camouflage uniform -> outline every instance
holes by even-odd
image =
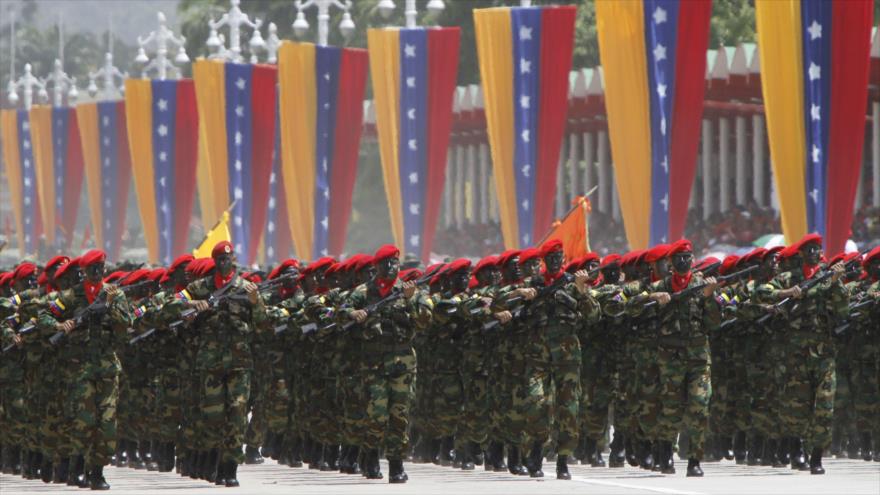
[[[849,286],[851,297],[861,293],[864,301],[874,301],[866,307],[859,310],[859,316],[851,319],[850,325],[845,334],[845,347],[851,371],[851,385],[854,399],[855,427],[861,437],[868,435],[873,438],[875,452],[880,449],[880,396],[880,372],[878,366],[878,358],[880,358],[880,334],[877,330],[880,307],[877,302],[880,297],[880,282],[857,282]]]

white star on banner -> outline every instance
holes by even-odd
[[[238,89],[243,91],[245,89],[246,85],[246,82],[242,77],[238,78],[235,84],[238,88]]]
[[[812,104],[810,109],[811,117],[812,120],[821,120],[820,111],[820,106],[813,104]]]
[[[411,215],[419,215],[420,207],[421,206],[417,203],[411,203],[408,208]]]
[[[407,116],[409,120],[415,120],[416,117],[415,112],[416,112],[415,108],[409,108],[407,112]]]
[[[529,202],[527,199],[522,201],[522,209],[526,211],[530,210],[529,209]]]
[[[654,20],[655,24],[660,24],[667,21],[667,12],[662,8],[658,6],[655,10],[652,16]]]
[[[275,228],[274,222],[270,221],[269,221],[267,225],[267,229],[270,233],[274,232]]]
[[[414,151],[418,149],[417,142],[417,140],[415,139],[410,139],[408,142],[408,147],[409,149]]]
[[[30,168],[31,164],[29,159],[27,158],[25,158],[23,162],[26,169]]]
[[[241,160],[236,160],[234,163],[234,167],[236,171],[241,171],[242,169],[242,164]]]
[[[812,82],[812,80],[816,80],[821,78],[821,67],[811,61],[808,71],[809,78]]]
[[[653,54],[656,61],[660,61],[666,59],[666,47],[661,44],[657,44],[653,50]]]
[[[330,191],[328,187],[327,189],[325,189],[323,194],[325,199],[329,199],[330,195]]]
[[[812,150],[812,160],[815,164],[819,162],[820,154],[820,149],[815,145],[813,145]]]
[[[104,116],[102,120],[102,124],[104,127],[109,126],[110,120],[108,116]]]
[[[528,234],[524,234],[523,237],[523,245],[529,245],[530,243],[530,235]]]
[[[818,202],[818,189],[814,188],[809,194],[813,202],[813,203],[817,204]]]
[[[668,174],[669,170],[668,169],[668,157],[664,155],[663,161],[661,162],[661,166],[666,174]]]
[[[269,198],[268,207],[270,210],[274,210],[276,206],[276,200],[274,196]]]
[[[272,246],[268,246],[266,252],[267,256],[271,258],[274,257],[274,249]]]
[[[329,81],[331,77],[330,73],[328,72],[327,71],[324,75],[324,79],[327,81]]]
[[[664,211],[668,211],[668,192],[660,201],[661,205],[662,204]]]
[[[164,231],[163,229],[162,235],[164,239],[168,239],[169,237],[169,232],[166,228]]]
[[[410,184],[417,184],[419,180],[418,174],[417,172],[413,172],[409,174],[409,180]]]
[[[321,252],[322,256],[326,256],[328,255],[328,251],[327,248],[325,248],[321,250]]]
[[[166,178],[167,177],[163,176],[159,178],[160,186],[161,187],[166,187]]]
[[[239,200],[243,198],[243,192],[241,188],[237,187],[234,190],[234,199],[238,199]]]
[[[660,98],[664,98],[666,97],[666,93],[667,87],[666,85],[661,83],[657,85],[657,92]]]
[[[29,131],[30,129],[29,121],[28,120],[24,120],[22,124],[22,129],[25,131]]]
[[[26,149],[30,149],[30,141],[27,139],[26,138],[23,142],[23,147]]]
[[[409,76],[407,77],[406,78],[406,83],[407,87],[412,88],[414,88],[416,84],[416,78],[413,76]]]
[[[524,143],[525,142],[529,142],[530,140],[530,133],[528,129],[526,129],[522,131],[521,137]]]
[[[530,106],[530,97],[526,95],[522,95],[520,99],[520,105],[522,109],[528,109]]]
[[[25,187],[29,187],[31,184],[30,178],[29,177],[25,177],[24,180],[24,185]]]
[[[330,108],[330,104],[329,103],[325,103],[324,102],[323,107],[325,110]]]
[[[103,141],[104,146],[110,146],[110,141],[109,137],[104,136]]]
[[[531,40],[532,38],[532,28],[525,26],[521,26],[519,29],[519,40],[522,41],[527,40]]]
[[[159,153],[159,157],[160,161],[165,162],[167,159],[167,153],[163,151]]]
[[[520,58],[520,72],[521,74],[530,73],[531,71],[531,61],[528,60],[524,58]]]
[[[411,235],[409,239],[409,242],[411,246],[418,246],[420,240],[419,235]]]
[[[524,177],[528,178],[530,175],[530,165],[526,164],[521,169],[521,173],[523,176]]]
[[[660,124],[661,130],[661,134],[665,136],[666,134],[667,126],[665,117],[662,117],[661,120]]]
[[[270,175],[270,184],[274,184],[276,181],[276,176],[275,172],[272,172]]]
[[[169,211],[169,204],[168,206],[167,202],[163,202],[160,208],[161,212],[167,214]]]
[[[163,99],[159,99],[157,103],[157,106],[160,112],[163,112],[167,110],[168,104],[167,100]]]
[[[157,133],[161,136],[165,137],[168,133],[167,125],[166,127],[163,123],[157,128]]]
[[[326,156],[322,161],[322,168],[325,173],[328,169],[328,164]]]
[[[243,139],[242,133],[240,131],[236,131],[235,135],[234,136],[234,140],[235,146],[241,146]]]
[[[244,109],[243,105],[237,105],[235,108],[235,113],[237,117],[242,118],[244,117]]]
[[[822,36],[822,25],[815,20],[814,20],[811,25],[806,29],[810,35],[810,40],[814,40]]]
[[[236,225],[237,226],[241,226],[243,222],[242,219],[242,217],[237,215],[236,217],[235,215],[234,221]],[[237,247],[236,249],[238,249]]]
[[[104,167],[109,167],[110,165],[110,158],[108,157],[107,156],[104,160]],[[105,184],[109,184],[109,181],[105,180]]]
[[[416,57],[416,49],[415,45],[405,44],[405,48],[404,49],[405,53],[405,57],[409,58],[413,58]]]
[[[329,222],[328,217],[325,216],[321,221],[321,224],[323,228],[324,231],[328,230],[329,226]]]

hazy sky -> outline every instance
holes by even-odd
[[[38,6],[37,23],[40,27],[57,24],[59,16],[63,19],[65,30],[69,32],[87,30],[98,32],[105,32],[112,21],[115,37],[133,45],[138,35],[144,36],[157,27],[156,12],[163,11],[168,21],[169,27],[177,27],[177,8],[178,0],[35,0]],[[0,0],[0,15],[7,21],[10,7],[19,12],[24,0]],[[17,22],[21,22],[19,16]]]

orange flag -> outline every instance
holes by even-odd
[[[592,209],[590,201],[586,197],[578,196],[573,202],[573,206],[562,220],[553,222],[550,231],[538,245],[542,245],[549,240],[556,239],[562,241],[566,260],[574,260],[585,255],[590,251],[588,229],[588,217]]]

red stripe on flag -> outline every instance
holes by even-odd
[[[276,92],[277,70],[274,66],[258,65],[253,67],[252,80],[252,167],[251,175],[253,204],[251,206],[251,219],[244,219],[250,222],[249,253],[248,265],[253,263],[258,253],[257,247],[265,228],[268,207],[269,187],[275,139],[276,107]]]
[[[76,114],[74,108],[68,108],[67,125],[68,134],[64,175],[63,196],[63,210],[60,214],[65,238],[65,247],[70,247],[73,240],[81,194],[84,170],[84,161],[81,141]]]
[[[867,86],[870,63],[870,37],[873,20],[872,0],[852,0],[832,3],[832,25],[830,119],[828,144],[825,253],[837,253],[843,250],[851,228],[854,200],[862,163],[865,118],[867,101]]]
[[[117,190],[117,211],[116,226],[117,238],[112,240],[113,253],[107,253],[112,260],[119,260],[123,236],[126,228],[126,216],[128,201],[128,196],[131,179],[131,161],[129,144],[127,134],[125,101],[119,101],[116,105],[117,145],[118,161],[117,182],[114,186]]]
[[[339,84],[336,104],[337,108],[334,133],[333,164],[329,180],[331,196],[328,217],[329,221],[328,250],[331,255],[338,256],[343,252],[351,210],[354,185],[357,175],[359,146],[363,124],[363,103],[366,85],[366,77],[368,65],[367,51],[362,49],[342,49],[339,71]]]
[[[567,118],[569,72],[571,68],[576,10],[574,6],[542,8],[540,78],[540,100],[538,124],[537,175],[536,173],[533,238],[542,238],[550,228],[553,220],[558,166],[560,151]]]
[[[428,65],[427,110],[428,114],[427,133],[428,140],[427,161],[427,182],[422,237],[422,248],[421,259],[427,263],[432,249],[437,226],[446,173],[448,146],[452,122],[452,108],[458,71],[460,36],[460,29],[456,27],[428,30]]]
[[[192,79],[178,81],[176,96],[175,134],[174,141],[174,200],[175,208],[172,231],[173,232],[172,257],[184,252],[187,246],[189,227],[196,187],[196,176],[198,149],[198,117],[194,84]]]
[[[680,2],[679,12],[675,75],[675,92],[673,105],[670,149],[669,240],[676,240],[683,237],[691,191],[696,173],[696,163],[700,137],[705,86],[706,54],[709,36],[712,1],[703,2]]]
[[[291,250],[292,242],[292,238],[288,221],[286,194],[283,185],[283,167],[280,167],[278,177],[276,177],[276,218],[275,244],[274,248],[275,254],[275,259],[280,260],[288,258]],[[280,149],[276,151],[280,154]]]

